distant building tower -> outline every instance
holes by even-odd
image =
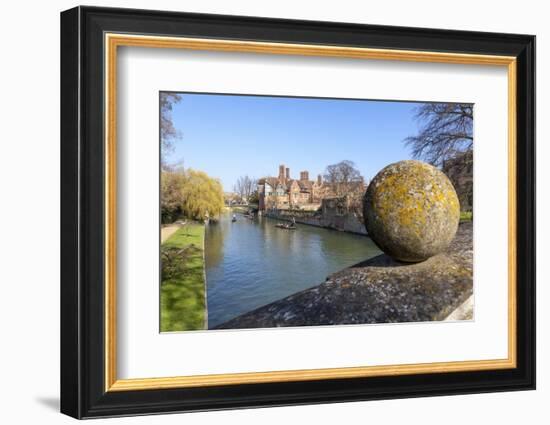
[[[290,180],[290,169],[288,168],[286,168],[286,179],[287,181]]]
[[[303,181],[309,181],[309,172],[307,171],[301,171],[300,174],[300,180]]]
[[[285,177],[285,165],[283,164],[282,163],[279,167],[279,173],[278,178],[280,181],[284,181]]]
[[[317,177],[317,183],[320,187],[321,186],[323,182],[322,177],[322,176],[320,173]]]

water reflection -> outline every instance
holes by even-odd
[[[232,224],[230,214],[225,214],[218,223],[207,226],[205,244],[209,328],[213,327],[241,314],[299,291],[316,285],[324,281],[327,275],[381,253],[368,237],[334,231],[298,224],[298,230],[292,231],[274,228],[276,221],[266,218],[251,220],[237,214],[238,220]]]

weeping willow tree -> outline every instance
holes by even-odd
[[[186,217],[202,220],[208,217],[214,217],[221,213],[224,206],[223,189],[219,180],[211,178],[204,172],[188,169],[185,174],[186,179],[183,189],[183,201],[182,208]]]
[[[170,171],[164,171],[161,176],[161,213],[163,222],[170,222],[181,216],[196,220],[203,220],[208,217],[212,218],[218,216],[222,211],[224,206],[223,189],[219,180],[210,177],[204,172],[191,169],[186,170]]]
[[[183,216],[183,212],[182,208],[184,199],[182,187],[183,188],[185,184],[185,173],[182,171],[163,171],[161,174],[161,219],[162,223],[169,223],[173,222],[181,216]]]

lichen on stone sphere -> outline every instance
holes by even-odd
[[[371,182],[365,195],[363,204],[365,224],[368,234],[381,250],[395,259],[404,262],[421,262],[445,250],[453,239],[456,233],[460,217],[460,205],[455,189],[445,174],[434,166],[420,161],[407,160],[391,164],[380,171]]]

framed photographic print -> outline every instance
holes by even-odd
[[[61,412],[81,418],[531,389],[535,387],[535,235],[534,36],[121,9],[78,7],[61,13],[61,190],[62,194],[61,365]]]

